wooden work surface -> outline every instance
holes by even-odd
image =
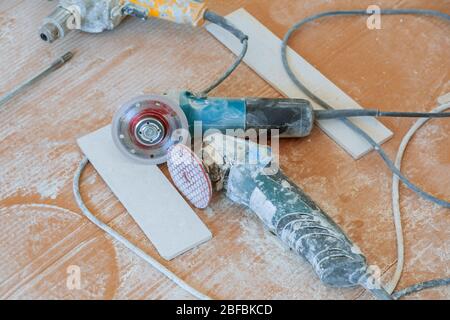
[[[42,20],[56,4],[48,1],[2,0],[0,6],[0,96],[68,50],[76,52],[74,60],[0,109],[0,298],[137,299],[193,298],[101,231],[82,216],[72,196],[72,177],[82,156],[75,139],[110,123],[113,114],[120,104],[141,93],[161,93],[172,88],[201,89],[218,76],[232,61],[233,55],[204,30],[197,30],[160,21],[145,22],[129,18],[116,31],[95,35],[73,32],[67,38],[52,45],[42,42],[36,33]],[[212,206],[198,214],[215,236],[210,242],[168,263],[160,259],[151,244],[94,170],[89,166],[82,180],[82,193],[93,212],[194,287],[214,298],[237,299],[362,299],[372,298],[362,289],[333,289],[322,285],[307,263],[284,248],[275,237],[266,232],[256,217],[217,194]],[[362,105],[381,109],[421,111],[434,109],[438,97],[450,91],[450,42],[448,22],[422,17],[385,17],[382,22],[383,30],[368,31],[364,18],[331,18],[306,26],[292,42],[292,47]],[[395,268],[396,248],[391,206],[391,174],[375,152],[355,161],[319,130],[315,129],[310,138],[281,142],[281,165],[286,174],[302,187],[348,234],[365,253],[370,264],[380,266],[387,281]],[[406,263],[399,289],[418,282],[450,275],[450,212],[421,199],[401,186],[401,208],[404,226]],[[435,9],[450,13],[450,1],[409,0],[403,1],[343,0],[339,1],[283,0],[211,1],[211,8],[223,14],[243,6],[281,38],[290,25],[301,18],[326,10],[364,8],[374,3],[397,8],[415,7]],[[415,182],[436,196],[450,201],[450,121],[434,120],[422,129],[412,141],[404,160],[404,172]],[[279,97],[278,93],[246,66],[241,66],[233,76],[215,91],[213,95]],[[394,133],[395,137],[383,146],[393,159],[401,138],[415,120],[381,119]],[[67,268],[72,265],[81,267],[81,290],[69,290],[66,285]],[[446,287],[412,295],[409,299],[420,298],[450,299],[450,288]]]

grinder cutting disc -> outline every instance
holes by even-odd
[[[132,159],[141,163],[150,164],[160,164],[166,161],[169,148],[179,143],[187,143],[188,139],[188,123],[185,115],[178,105],[166,97],[155,95],[147,95],[138,97],[122,106],[117,112],[114,117],[112,127],[112,133],[113,139],[116,145],[123,154]]]
[[[196,207],[202,209],[206,208],[209,204],[212,196],[212,184],[209,176],[201,160],[185,145],[178,144],[170,149],[167,160],[168,168],[174,183],[180,192]]]

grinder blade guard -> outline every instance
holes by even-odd
[[[112,125],[112,133],[113,139],[117,147],[124,155],[133,160],[143,164],[160,164],[166,162],[168,150],[173,146],[180,143],[186,144],[189,140],[188,123],[185,115],[178,105],[165,97],[157,95],[148,95],[138,97],[123,105],[115,114]]]

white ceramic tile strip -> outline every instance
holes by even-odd
[[[114,144],[111,135],[111,127],[107,126],[78,140],[79,145],[92,164],[156,248],[159,253],[164,259],[169,260],[211,239],[212,234],[157,166],[140,164],[128,159],[120,153]]]

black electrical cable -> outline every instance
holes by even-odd
[[[228,31],[232,34],[241,42],[243,46],[240,55],[236,59],[234,63],[225,71],[223,75],[212,84],[196,96],[202,97],[206,97],[209,92],[210,92],[218,86],[230,76],[241,63],[247,52],[248,48],[248,36],[234,26],[225,18],[207,9],[204,15],[204,19],[219,26]]]
[[[320,120],[331,119],[335,119],[353,117],[368,117],[366,116],[375,117],[396,117],[425,118],[445,118],[450,117],[450,113],[440,112],[442,113],[414,112],[397,112],[385,111],[366,109],[343,109],[339,110],[315,110],[314,112],[316,119]]]
[[[392,296],[393,299],[397,300],[407,295],[427,289],[429,289],[447,285],[450,285],[450,278],[445,278],[447,279],[439,279],[422,282],[411,286],[393,293]]]
[[[221,16],[210,10],[206,10],[204,15],[204,19],[217,25],[228,31],[233,34],[236,38],[242,42],[246,40],[248,40],[248,36],[241,31],[228,21],[225,17]]]
[[[297,31],[302,26],[310,22],[324,17],[347,16],[367,16],[373,14],[364,10],[351,10],[349,11],[331,11],[318,14],[303,19],[290,28],[283,39],[281,51],[283,66],[289,77],[299,89],[303,91],[307,96],[327,110],[334,109],[327,103],[310,91],[297,77],[293,72],[289,64],[287,57],[287,50],[288,42],[293,33]],[[350,128],[370,143],[379,154],[392,172],[409,188],[415,192],[420,196],[437,204],[450,209],[450,203],[444,200],[439,199],[427,193],[412,183],[406,178],[389,158],[379,144],[375,141],[366,133],[346,118],[343,118],[342,121]],[[450,278],[433,280],[417,284],[395,293],[390,297],[397,299],[409,294],[426,289],[450,284]],[[385,15],[426,15],[441,18],[450,21],[450,15],[436,11],[431,10],[411,9],[391,9],[389,10],[381,10],[380,14]]]

